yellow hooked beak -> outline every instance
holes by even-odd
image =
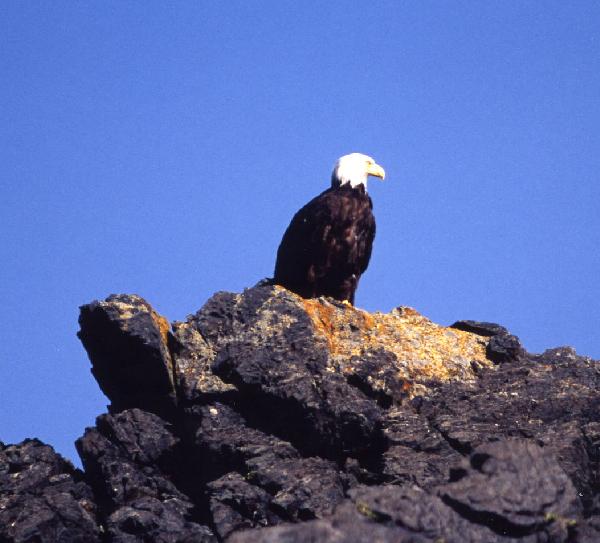
[[[378,177],[383,181],[385,178],[385,172],[383,168],[377,164],[373,162],[374,163],[369,163],[367,166],[367,174],[371,176]]]

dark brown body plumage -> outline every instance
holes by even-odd
[[[341,301],[347,301],[353,304],[355,293],[360,277],[366,269],[370,259],[375,230],[375,222],[372,210],[372,202],[362,185],[352,188],[349,184],[338,187],[332,187],[313,199],[295,214],[284,235],[278,250],[275,271],[274,282],[306,298],[329,296]]]

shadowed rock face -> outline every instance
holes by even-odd
[[[5,446],[0,443],[0,541],[67,541],[80,543],[101,541],[101,531],[93,494],[89,485],[84,481],[83,473],[55,453],[51,447],[34,439],[24,441],[18,445]]]
[[[78,334],[93,362],[92,372],[102,390],[111,401],[111,410],[115,412],[132,407],[139,407],[168,415],[175,405],[175,396],[173,384],[173,367],[170,353],[167,347],[169,325],[167,320],[156,313],[147,302],[137,295],[112,295],[104,301],[96,301],[81,307],[80,320],[81,329]]]
[[[11,541],[314,542],[600,542],[600,399],[600,364],[563,347],[532,356],[503,326],[462,320],[449,327],[438,326],[408,307],[374,315],[327,299],[304,300],[278,287],[260,285],[241,294],[217,293],[195,314],[171,326],[137,295],[118,295],[82,307],[79,335],[92,363],[92,371],[112,405],[76,443],[85,471],[78,471],[37,440],[0,448],[0,542]]]

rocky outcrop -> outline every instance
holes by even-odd
[[[462,320],[449,327],[438,326],[408,307],[373,314],[327,299],[305,300],[279,287],[259,286],[240,294],[216,293],[199,312],[170,326],[140,296],[118,295],[82,307],[79,334],[92,363],[92,371],[112,404],[76,443],[85,470],[81,473],[40,442],[32,441],[0,449],[0,541],[103,541],[360,542],[585,542],[600,541],[600,364],[563,347],[537,355],[526,353],[515,336],[499,325]]]
[[[18,445],[6,446],[0,443],[0,541],[19,541],[28,542],[41,541],[100,542],[102,533],[92,490],[84,480],[84,474],[54,452],[52,448],[33,438]]]
[[[137,295],[113,295],[102,301],[96,301],[81,308],[79,337],[93,362],[92,372],[105,395],[111,400],[110,410],[115,413],[134,406],[169,416],[175,405],[175,392],[173,384],[174,369],[168,346],[168,334],[170,326],[165,318],[157,314],[147,302]]]

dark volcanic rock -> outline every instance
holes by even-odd
[[[449,328],[437,325],[410,308],[400,307],[387,314],[369,313],[324,299],[304,300],[278,287],[262,285],[239,294],[217,293],[200,311],[172,327],[138,296],[120,295],[82,307],[80,336],[92,362],[93,372],[112,404],[76,444],[86,473],[79,472],[37,440],[0,448],[0,541],[196,542],[201,541],[254,542],[534,543],[596,543],[600,535],[600,364],[564,346],[536,356],[525,351],[516,337],[497,324],[461,320]]]
[[[101,534],[96,517],[96,504],[91,490],[83,480],[83,474],[60,456],[50,447],[35,439],[25,441],[17,445],[5,446],[0,443],[0,542],[38,542],[42,543],[59,542],[76,542],[81,543],[101,541]]]
[[[111,401],[111,412],[116,412],[133,407],[137,407],[163,415],[169,416],[173,411],[175,400],[173,385],[173,368],[170,354],[167,348],[168,321],[156,313],[148,303],[137,295],[112,295],[103,302],[96,301],[82,307],[79,322],[81,329],[78,334],[92,362],[92,371],[102,390]]]
[[[524,354],[524,350],[521,345],[519,339],[513,335],[508,334],[506,335],[497,335],[490,338],[486,353],[489,359],[497,363],[509,362],[515,360]]]
[[[486,352],[489,359],[496,363],[501,363],[515,360],[526,353],[521,345],[519,339],[515,336],[509,333],[506,328],[494,323],[473,321],[469,320],[462,320],[454,323],[451,327],[460,330],[470,332],[484,336],[490,337]]]
[[[132,409],[113,415],[103,415],[98,418],[96,428],[87,429],[85,435],[76,442],[88,479],[94,490],[106,524],[106,529],[112,541],[158,541],[162,542],[187,541],[213,541],[210,529],[196,522],[194,504],[189,497],[177,487],[179,477],[184,484],[185,464],[179,440],[172,432],[171,426],[156,415],[136,409]]]
[[[568,529],[582,512],[573,484],[554,458],[546,451],[533,442],[522,440],[505,440],[481,445],[451,474],[453,481],[437,490],[444,501],[465,518],[475,523],[486,526],[498,534],[520,537],[540,532],[546,532],[545,536],[537,539],[557,541],[568,541]]]
[[[210,497],[209,502],[209,507],[216,533],[223,539],[232,533],[243,529],[270,526],[281,522],[280,518],[270,510],[269,504],[272,498],[270,494],[261,488],[248,482],[240,473],[231,472],[207,484],[207,490]]]
[[[559,349],[548,351],[541,355],[531,355],[517,363],[501,365],[494,371],[483,371],[476,383],[458,383],[443,385],[419,405],[419,413],[428,420],[432,428],[436,429],[459,454],[469,454],[479,445],[506,437],[527,439],[544,446],[554,456],[573,482],[586,511],[592,513],[598,511],[598,502],[600,454],[600,397],[597,392],[600,386],[600,365],[591,359],[578,356],[571,350]]]
[[[504,327],[495,323],[475,321],[471,320],[460,320],[451,325],[450,327],[484,336],[509,335],[508,330]]]
[[[194,457],[199,460],[203,480],[208,481],[207,490],[209,505],[216,530],[223,537],[236,529],[275,524],[285,521],[310,519],[330,514],[336,504],[343,499],[346,479],[334,463],[318,457],[304,458],[287,442],[248,426],[243,418],[229,406],[215,403],[196,409],[190,419],[196,418],[200,421],[195,432]],[[224,435],[228,436],[227,441],[222,440]]]
[[[389,411],[386,423],[385,433],[389,446],[382,456],[381,468],[381,482],[398,485],[403,484],[414,484],[424,489],[429,489],[447,480],[449,473],[449,467],[461,460],[461,453],[451,446],[448,441],[440,432],[435,430],[426,418],[410,409],[394,409]]]
[[[213,480],[230,471],[237,471],[244,474],[251,470],[247,464],[257,458],[265,457],[270,461],[292,458],[300,458],[298,451],[288,442],[249,426],[241,415],[231,407],[217,402],[210,404],[196,407],[187,414],[189,433],[193,432],[194,456],[198,459],[204,480]],[[228,435],[227,440],[223,440],[224,435]]]
[[[380,407],[354,386],[349,385],[342,375],[329,371],[326,342],[316,335],[310,319],[294,295],[271,287],[260,287],[245,292],[241,299],[221,294],[212,298],[203,309],[185,323],[175,324],[175,336],[179,341],[176,352],[187,352],[181,338],[191,336],[189,329],[196,330],[210,346],[214,357],[210,368],[203,367],[201,372],[210,374],[234,386],[236,405],[251,424],[264,426],[267,431],[300,447],[304,454],[339,459],[349,454],[356,455],[367,454],[375,447],[382,447]],[[201,401],[205,379],[195,372],[194,388],[190,388],[189,371],[185,371],[181,384],[186,400]],[[211,387],[209,398],[215,393]],[[189,355],[185,362],[187,369]]]
[[[435,496],[428,494],[415,486],[400,487],[391,485],[379,487],[358,487],[349,492],[350,499],[338,507],[333,515],[324,520],[309,522],[298,525],[285,525],[258,531],[245,531],[231,538],[230,543],[281,543],[315,541],[322,542],[355,542],[372,541],[396,543],[436,543],[440,542],[483,543],[507,542],[513,540],[499,535],[486,527],[473,524],[459,515]]]

